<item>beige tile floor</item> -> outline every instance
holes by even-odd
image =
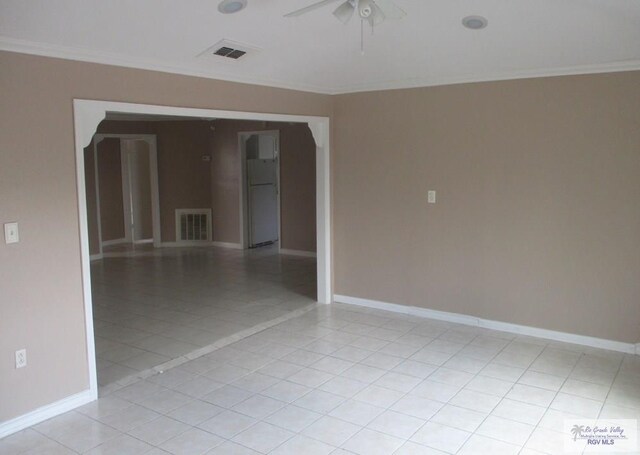
[[[563,453],[563,418],[640,418],[640,357],[346,305],[315,305],[311,311],[172,369],[105,394],[97,401],[1,440],[0,453],[95,454],[282,454],[439,455],[515,454],[530,455]]]
[[[315,302],[316,288],[316,274],[315,259],[278,255],[276,246],[271,246],[245,252],[238,250],[218,248],[175,248],[154,249],[146,245],[133,249],[120,245],[104,250],[108,257],[91,264],[98,377],[99,384],[103,386],[125,381],[141,372],[219,341],[229,336],[282,316]]]

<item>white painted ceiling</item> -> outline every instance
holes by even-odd
[[[217,10],[217,0],[0,0],[0,49],[159,70],[326,93],[335,93],[560,74],[572,74],[640,69],[640,0],[395,0],[409,14],[402,20],[384,22],[375,29],[375,35],[365,32],[365,55],[360,54],[360,23],[356,20],[344,26],[331,14],[339,2],[298,18],[283,18],[283,14],[310,4],[314,0],[250,0],[245,10],[233,15],[222,15]],[[236,61],[199,55],[222,38],[257,47],[261,50]],[[462,28],[461,19],[469,15],[483,15],[489,20],[489,27],[479,32]]]

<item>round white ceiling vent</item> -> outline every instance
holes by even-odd
[[[221,13],[226,14],[230,14],[238,12],[245,8],[247,5],[247,0],[223,0],[218,4],[218,9]]]
[[[466,28],[474,30],[479,30],[487,27],[488,23],[487,19],[481,16],[468,16],[462,19],[462,23]]]

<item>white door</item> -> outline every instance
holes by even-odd
[[[123,140],[121,142],[121,157],[123,169],[123,192],[125,212],[125,226],[127,230],[126,239],[136,244],[153,240],[153,230],[150,164],[150,153],[148,144],[144,141],[138,140]]]

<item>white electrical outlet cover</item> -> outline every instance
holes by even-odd
[[[436,204],[436,191],[432,190],[428,191],[428,203]]]

